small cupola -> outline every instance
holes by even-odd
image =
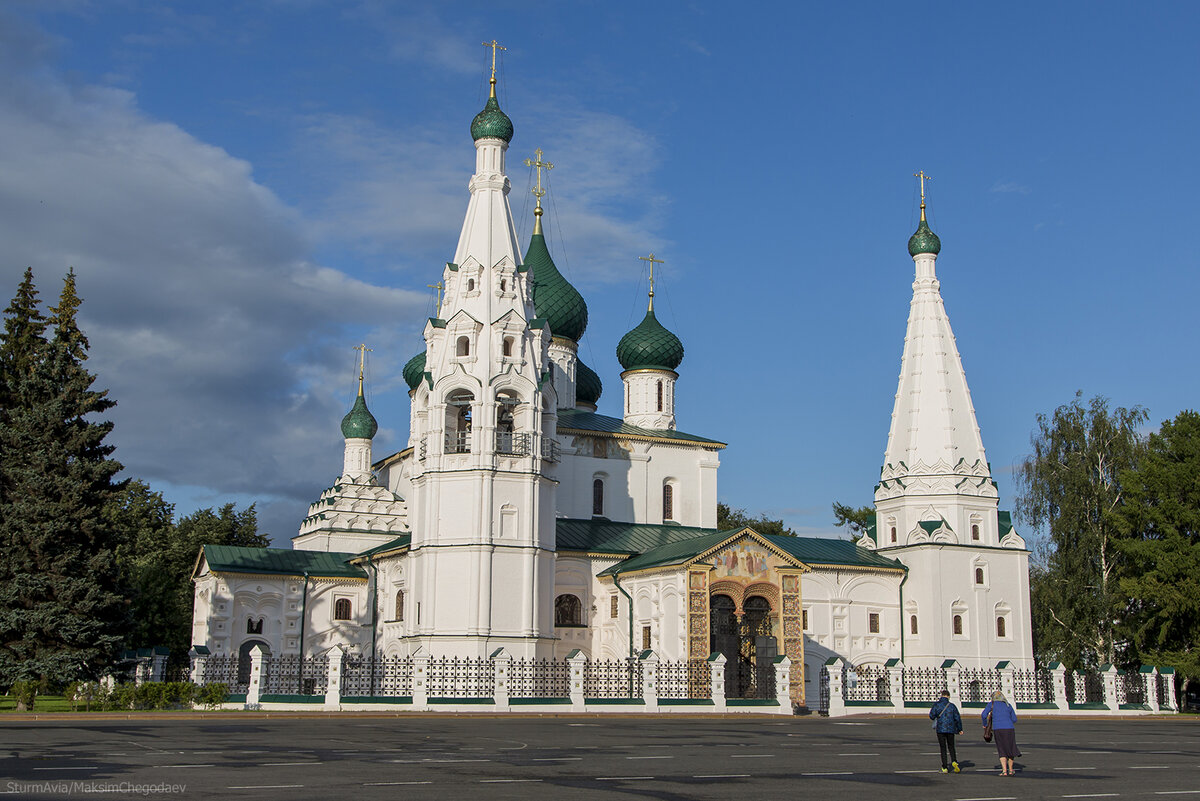
[[[368,349],[364,344],[355,348],[360,351],[360,365],[358,381],[358,393],[351,409],[341,421],[341,431],[345,440],[343,478],[353,483],[368,484],[371,478],[371,441],[379,429],[377,421],[368,409],[364,395],[365,354]]]
[[[426,366],[427,354],[424,349],[408,361],[404,366],[402,370],[402,375],[404,380],[411,391],[416,390],[420,383],[424,374]]]
[[[597,408],[598,401],[602,393],[602,382],[599,375],[580,360],[576,361],[576,407],[594,412]]]
[[[675,381],[679,376],[675,371],[684,358],[684,348],[681,340],[658,321],[654,312],[654,288],[653,265],[661,262],[651,253],[649,257],[640,257],[651,263],[649,300],[647,313],[641,323],[622,337],[616,349],[617,358],[624,371],[621,376],[625,386],[624,420],[627,424],[650,429],[675,429],[674,398]]]

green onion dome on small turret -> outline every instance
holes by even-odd
[[[492,93],[483,110],[476,115],[471,124],[471,134],[474,141],[484,138],[498,138],[510,143],[514,132],[513,125],[509,117],[500,109],[495,94],[493,84]]]
[[[533,302],[536,316],[547,321],[552,334],[578,343],[587,327],[588,311],[586,303],[581,295],[558,270],[548,251],[540,223],[540,208],[539,204],[535,229],[525,255],[524,266],[533,273]]]
[[[602,381],[597,373],[580,360],[576,361],[576,402],[596,406],[602,393]]]
[[[923,215],[918,227],[907,243],[910,256],[926,253],[936,255],[940,252],[940,238],[930,229]]]
[[[426,365],[426,351],[422,351],[410,359],[404,366],[402,370],[402,374],[403,378],[410,390],[415,390],[419,384],[425,371]]]
[[[640,324],[622,337],[615,351],[623,370],[646,369],[675,370],[682,361],[684,354],[684,348],[679,338],[660,324],[657,320],[651,303],[646,315]]]
[[[372,439],[377,432],[378,425],[376,420],[368,409],[360,387],[360,391],[351,410],[343,419],[341,423],[341,429],[344,439]]]

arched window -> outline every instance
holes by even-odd
[[[879,633],[880,629],[880,617],[878,613],[868,613],[868,629],[869,633]]]
[[[669,483],[663,485],[663,522],[674,520],[673,499],[673,486]]]
[[[604,481],[600,478],[595,478],[593,482],[593,509],[592,514],[596,516],[600,516],[604,514]]]
[[[657,411],[663,411],[663,383],[660,379],[656,384],[657,400]]]
[[[457,338],[456,345],[456,356],[463,357],[469,356],[470,348],[470,339],[466,336],[461,336]]]
[[[344,598],[340,598],[335,601],[334,612],[334,620],[350,621],[352,617],[352,603],[350,599]]]
[[[984,571],[982,567],[976,567],[975,570],[975,585],[984,585]]]
[[[497,397],[498,403],[496,429],[496,448],[498,453],[524,455],[527,450],[525,446],[527,437],[519,437],[515,435],[516,410],[520,400],[510,395],[504,394]]]
[[[501,292],[503,292],[507,291],[507,284],[506,279],[501,278],[500,285]]]
[[[961,615],[957,614],[953,616],[953,634],[961,636],[963,633],[963,623]]]
[[[971,524],[971,539],[974,541],[978,541],[980,538],[980,532],[978,524]]]
[[[513,353],[513,349],[514,339],[511,337],[504,337],[502,345],[502,355],[505,357],[511,357]]]
[[[996,617],[996,633],[998,638],[1004,638],[1006,635],[1006,619],[1002,616]]]
[[[913,636],[918,634],[918,620],[916,614],[910,616],[910,632]]]
[[[467,291],[470,292],[474,291],[475,287],[475,281],[472,277],[467,280]]]
[[[447,453],[468,453],[471,449],[472,407],[474,396],[470,391],[460,390],[451,394],[446,401],[446,419],[445,428]]]
[[[555,626],[583,626],[581,600],[573,594],[562,594],[555,599]]]
[[[890,527],[890,543],[897,543],[897,530],[895,526]]]
[[[398,590],[396,594],[394,619],[397,621],[404,621],[404,590]]]
[[[263,634],[264,618],[260,618],[256,620],[253,618],[247,618],[247,622],[246,633],[251,634]]]

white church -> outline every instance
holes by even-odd
[[[514,127],[497,102],[493,68],[491,95],[471,125],[476,158],[465,218],[452,260],[441,273],[445,299],[424,328],[424,348],[403,367],[411,398],[409,447],[376,460],[371,444],[378,427],[361,392],[340,426],[346,442],[341,476],[312,504],[291,549],[204,546],[196,564],[193,642],[215,656],[246,655],[255,645],[277,655],[317,655],[336,645],[366,656],[487,656],[501,647],[516,657],[563,658],[573,650],[593,659],[620,659],[651,649],[664,661],[725,655],[729,695],[753,693],[756,670],[778,654],[791,658],[791,700],[815,699],[818,667],[834,655],[857,667],[901,658],[906,665],[937,667],[950,658],[967,668],[1032,667],[1027,548],[998,501],[963,370],[934,271],[941,242],[927,225],[923,198],[920,224],[908,243],[915,280],[892,419],[875,499],[876,522],[859,541],[765,535],[748,528],[717,531],[717,476],[724,442],[677,429],[675,387],[685,347],[655,316],[653,282],[644,319],[617,343],[624,408],[620,419],[596,413],[602,379],[577,357],[589,317],[585,300],[555,267],[543,231],[539,172],[534,232],[523,253],[515,234],[505,162]]]

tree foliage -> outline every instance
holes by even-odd
[[[792,536],[796,536],[796,532],[789,527],[785,526],[782,519],[772,520],[764,513],[754,517],[747,513],[744,508],[732,508],[723,503],[718,503],[717,514],[717,529],[723,531],[745,527],[749,527],[762,534]]]
[[[1138,661],[1174,667],[1185,678],[1200,678],[1200,413],[1188,410],[1163,423],[1159,431],[1150,435],[1138,467],[1121,476],[1126,498],[1121,512],[1126,536],[1119,544],[1123,560],[1119,587],[1125,599],[1124,627]]]
[[[110,458],[114,447],[104,442],[113,424],[96,419],[115,405],[104,390],[94,389],[95,378],[84,366],[89,345],[75,321],[79,304],[73,271],[66,276],[58,305],[48,321],[39,313],[32,271],[28,271],[7,311],[0,353],[0,454],[0,643],[0,683],[48,676],[60,680],[91,674],[108,664],[122,642],[127,614],[115,552],[115,531],[100,512],[118,488],[112,480],[122,465]]]
[[[832,507],[835,519],[834,525],[838,527],[847,527],[852,539],[857,539],[865,534],[870,524],[875,518],[876,512],[873,506],[852,507],[838,502],[833,502]]]
[[[1051,416],[1039,415],[1031,441],[1033,452],[1018,467],[1016,509],[1022,520],[1045,532],[1046,540],[1037,551],[1031,581],[1035,651],[1039,658],[1060,660],[1070,668],[1093,667],[1118,660],[1119,623],[1123,605],[1119,584],[1121,554],[1117,542],[1121,536],[1125,476],[1136,467],[1144,445],[1139,429],[1148,416],[1142,407],[1109,409],[1107,398],[1095,397],[1085,404],[1079,393],[1071,403],[1059,407]]]

